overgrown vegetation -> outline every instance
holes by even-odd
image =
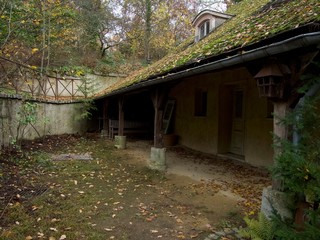
[[[266,217],[263,213],[259,213],[258,215],[258,219],[257,220],[253,218],[251,220],[247,215],[244,219],[246,224],[247,224],[247,228],[241,229],[240,234],[244,237],[249,238],[253,240],[270,240],[274,239],[276,227],[275,223]]]

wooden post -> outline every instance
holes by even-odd
[[[165,99],[166,94],[165,91],[159,89],[155,89],[152,93],[151,96],[154,108],[155,113],[154,120],[154,147],[159,148],[160,148],[163,146],[162,139],[161,126],[162,128],[162,119],[163,111],[160,110],[161,106],[162,106]]]
[[[102,124],[102,128],[105,132],[106,130],[108,135],[109,127],[109,120],[108,111],[109,101],[107,98],[104,100],[103,109]]]
[[[287,139],[288,135],[288,127],[281,122],[286,116],[288,112],[289,108],[288,103],[286,102],[275,102],[274,105],[274,132],[275,136],[281,140],[286,139]],[[280,151],[277,152],[278,154],[281,153],[281,149],[280,147],[276,149],[279,149]]]
[[[118,136],[123,136],[124,134],[124,110],[123,112],[124,97],[122,96],[120,96],[118,100],[119,116],[119,123],[118,128],[119,126],[118,132]]]
[[[54,95],[56,100],[58,99],[59,86],[58,85],[59,83],[58,78],[58,74],[56,71],[55,76],[56,74],[55,79],[56,86],[55,87],[55,91]]]
[[[287,102],[275,102],[274,105],[274,118],[273,131],[275,140],[274,141],[274,147],[275,145],[274,152],[274,164],[277,164],[276,159],[281,153],[282,151],[281,141],[287,139],[288,137],[288,126],[284,125],[282,121],[286,116],[289,110],[289,103]],[[272,185],[273,189],[278,190],[283,190],[282,182],[278,179],[273,179]]]

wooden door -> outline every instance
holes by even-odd
[[[245,136],[244,125],[245,127],[244,118],[244,91],[241,89],[235,89],[233,93],[233,110],[231,139],[230,150],[231,153],[239,155],[244,155],[244,140]]]

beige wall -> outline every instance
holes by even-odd
[[[253,165],[262,166],[272,165],[273,161],[272,158],[273,154],[272,147],[272,134],[273,120],[267,117],[267,101],[263,98],[259,98],[258,91],[254,80],[246,69],[242,68],[231,71],[227,71],[202,75],[195,78],[186,79],[177,85],[171,90],[170,97],[176,99],[176,106],[174,128],[175,134],[179,135],[179,143],[193,149],[207,153],[216,154],[222,154],[227,153],[230,145],[231,131],[232,103],[232,89],[239,86],[244,90],[245,96],[244,102],[245,106],[244,147],[244,153],[245,161]],[[203,117],[198,117],[194,116],[194,93],[197,88],[207,91],[208,97],[207,116]]]
[[[36,116],[37,120],[33,125],[41,136],[50,135],[85,133],[87,127],[87,120],[80,117],[83,110],[83,103],[57,104],[45,103],[37,102],[37,112]],[[20,110],[22,101],[21,100],[5,98],[0,98],[0,145],[7,145],[16,139],[18,126],[21,119],[18,114]],[[34,139],[39,137],[36,131],[29,124],[25,129],[23,135],[21,131],[19,136],[25,139]]]

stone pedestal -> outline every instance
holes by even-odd
[[[166,148],[159,148],[151,147],[151,154],[149,163],[149,167],[152,169],[163,171],[166,169]]]
[[[261,212],[265,214],[266,217],[271,218],[276,212],[280,217],[281,215],[282,220],[292,220],[294,217],[294,208],[295,200],[293,195],[287,193],[272,189],[271,185],[270,187],[264,188],[262,196]]]
[[[125,149],[126,147],[126,136],[120,136],[116,135],[115,138],[115,147],[119,149]]]
[[[100,135],[101,138],[107,138],[108,136],[108,131],[104,129],[102,129]]]

